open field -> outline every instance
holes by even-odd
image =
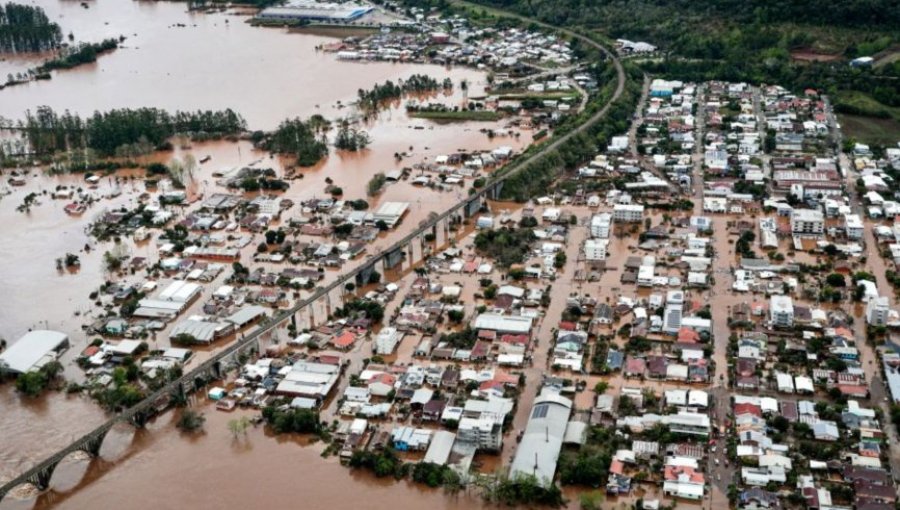
[[[423,111],[409,112],[408,115],[413,118],[419,118],[445,122],[456,121],[494,121],[499,120],[502,116],[501,112],[480,110],[476,111],[463,110],[459,111]]]
[[[845,134],[863,143],[881,145],[890,145],[892,146],[900,141],[900,120],[889,118],[881,118],[852,115],[839,115],[841,125]]]

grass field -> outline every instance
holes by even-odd
[[[463,110],[459,111],[424,111],[408,112],[409,117],[427,119],[437,121],[449,122],[464,121],[496,121],[504,116],[499,112],[480,110],[474,111]]]
[[[838,118],[844,134],[846,138],[852,138],[863,143],[875,145],[891,146],[896,147],[900,140],[900,120],[889,118],[879,118],[839,114]]]

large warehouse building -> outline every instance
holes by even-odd
[[[61,332],[46,330],[35,330],[27,333],[0,355],[0,371],[7,371],[13,373],[20,374],[38,370],[47,363],[56,360],[61,353],[69,347],[69,340],[67,335]]]
[[[289,22],[293,21],[302,22],[324,22],[337,23],[353,21],[372,11],[374,7],[350,3],[332,3],[301,0],[293,2],[285,6],[266,8],[259,13],[258,18],[265,20],[284,21]]]

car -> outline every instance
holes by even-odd
[[[715,464],[718,466],[720,463],[719,459],[717,457],[715,460]]]
[[[710,450],[712,453],[716,453],[716,446],[712,446]]]

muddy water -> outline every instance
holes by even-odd
[[[420,73],[442,78],[450,74],[456,83],[465,77],[471,85],[470,93],[477,96],[483,92],[484,75],[473,70],[454,69],[451,74],[443,67],[384,63],[349,64],[337,65],[333,54],[316,51],[316,47],[336,39],[310,34],[288,34],[285,30],[251,27],[246,22],[248,16],[234,12],[208,14],[187,12],[184,3],[103,0],[89,3],[88,10],[75,1],[38,0],[50,18],[61,26],[64,34],[73,33],[76,41],[98,41],[107,37],[126,36],[124,47],[100,57],[96,63],[54,74],[53,79],[7,88],[0,95],[0,117],[20,119],[25,110],[48,105],[59,111],[67,109],[82,114],[119,107],[159,107],[169,110],[232,109],[242,114],[252,129],[272,129],[284,118],[321,113],[329,118],[342,113],[334,106],[339,100],[346,104],[354,99],[359,88],[369,88],[376,83]],[[20,72],[35,64],[35,57],[10,57],[0,63],[0,76]]]
[[[54,74],[53,80],[0,90],[0,116],[19,118],[25,110],[44,104],[85,114],[114,107],[158,106],[166,109],[232,108],[244,115],[252,128],[271,129],[283,118],[320,113],[330,118],[352,114],[352,109],[336,106],[353,100],[357,88],[418,73],[469,81],[471,94],[480,94],[484,76],[471,70],[408,65],[343,63],[314,49],[328,38],[246,26],[242,17],[226,14],[188,14],[183,4],[97,1],[85,9],[75,2],[37,1],[77,40],[92,41],[121,34],[128,36],[127,47],[102,57],[97,64]],[[232,448],[223,419],[209,426],[220,432],[188,440],[171,430],[169,414],[146,433],[115,432],[104,446],[103,459],[91,463],[77,456],[64,461],[53,478],[54,491],[37,499],[37,506],[81,508],[111,501],[125,507],[181,507],[215,498],[226,508],[258,504],[259,486],[300,488],[292,491],[271,491],[275,508],[289,505],[301,493],[340,507],[369,503],[374,490],[385,506],[454,508],[480,503],[446,498],[439,493],[349,474],[334,461],[321,461],[318,447],[292,447],[260,434],[241,446]],[[50,177],[33,170],[26,186],[12,187],[2,178],[0,205],[0,259],[9,270],[0,271],[0,288],[15,291],[0,293],[0,337],[13,341],[33,327],[56,329],[69,333],[73,346],[62,361],[71,380],[82,376],[72,359],[90,341],[79,328],[99,314],[87,296],[105,279],[101,255],[113,245],[89,240],[84,228],[105,210],[134,205],[144,189],[139,180],[104,179],[94,194],[101,197],[117,186],[123,194],[99,202],[78,218],[63,213],[65,202],[42,194],[60,185],[85,186],[82,176]],[[504,130],[501,122],[442,125],[408,118],[402,108],[395,108],[366,123],[374,143],[360,154],[335,153],[314,168],[304,169],[285,196],[296,202],[325,194],[326,177],[344,189],[344,199],[364,198],[366,184],[375,172],[403,168],[444,153],[509,145],[519,149],[531,141],[529,133],[490,140],[478,129]],[[105,417],[93,402],[57,393],[35,401],[22,401],[9,384],[0,387],[0,480],[6,480],[101,422]],[[191,188],[199,196],[219,191],[211,172],[257,162],[283,174],[286,162],[255,151],[249,143],[211,142],[143,158],[163,162],[191,153],[197,160],[209,155],[213,159],[198,170]],[[396,234],[379,239],[368,249],[372,252],[413,228],[432,211],[442,212],[467,191],[425,191],[403,181],[389,185],[371,204],[395,199],[410,202],[411,208]],[[54,260],[68,252],[79,254],[82,268],[73,272],[57,272]],[[137,245],[126,239],[121,242],[131,256],[157,257],[154,242]],[[134,499],[147,480],[167,489],[165,502],[154,496]],[[35,59],[0,60],[0,75],[30,67]],[[39,193],[39,202],[28,214],[15,211],[26,194]],[[0,507],[32,507],[34,498],[19,501],[4,500]],[[455,105],[463,101],[459,90],[440,101]],[[249,473],[272,473],[265,478],[242,475],[236,466],[249,467]],[[396,152],[410,153],[402,162],[393,159]],[[206,288],[207,295],[220,283],[225,274]],[[173,494],[172,487],[191,487]],[[165,346],[164,334],[155,345]]]
[[[76,457],[64,459],[53,479],[52,490],[36,499],[14,501],[10,498],[0,504],[3,508],[121,508],[144,509],[175,508],[257,508],[263,505],[272,508],[304,507],[302,501],[313,501],[322,508],[351,508],[363,506],[374,509],[405,508],[432,508],[443,509],[482,508],[482,501],[471,495],[446,496],[439,490],[431,490],[390,479],[377,479],[364,473],[354,472],[340,465],[335,457],[321,458],[322,446],[293,438],[269,437],[261,427],[249,429],[247,435],[234,438],[227,428],[227,422],[240,412],[224,413],[204,404],[200,406],[207,419],[204,434],[185,435],[174,429],[175,413],[168,413],[136,435],[125,430],[115,432],[105,443],[99,461]]]

